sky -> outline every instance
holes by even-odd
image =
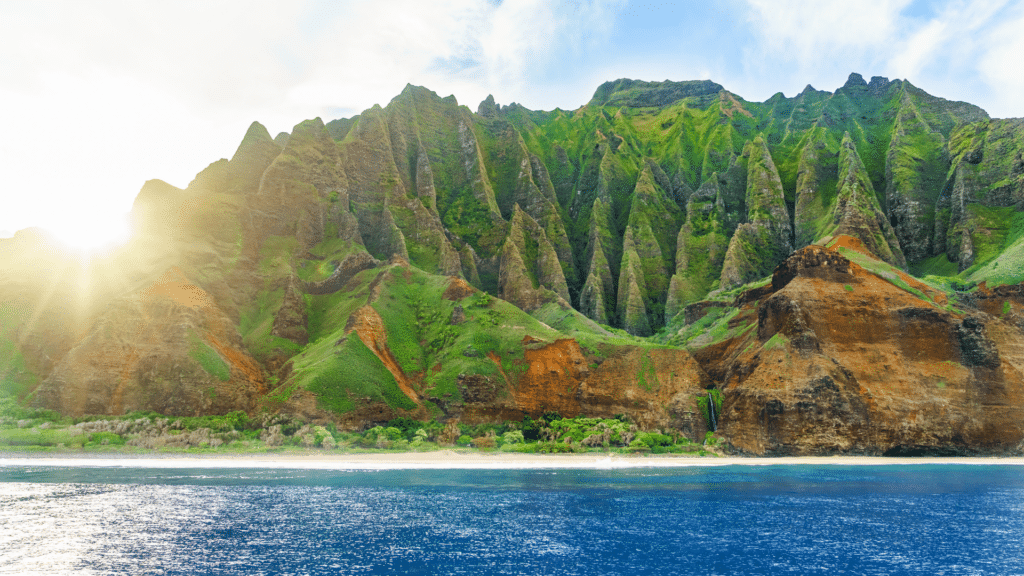
[[[158,178],[183,189],[200,170],[220,158],[230,158],[252,120],[258,120],[274,135],[308,118],[347,118],[375,104],[385,105],[409,83],[426,87],[473,109],[490,93],[500,105],[515,101],[534,110],[576,109],[588,101],[599,84],[612,79],[675,80],[711,79],[749,101],[764,101],[778,91],[793,97],[807,85],[834,92],[851,73],[907,79],[933,95],[978,104],[994,117],[1024,117],[1024,0],[842,0],[733,0],[662,2],[619,0],[487,0],[101,1],[3,0],[0,9],[0,239],[32,225],[49,229],[70,243],[85,246],[122,237],[131,203],[145,181]]]

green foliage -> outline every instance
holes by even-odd
[[[941,277],[956,276],[958,273],[958,266],[956,262],[951,262],[945,254],[940,254],[914,263],[909,266],[910,273],[917,277],[934,276]]]
[[[784,350],[788,349],[790,340],[785,334],[778,332],[770,337],[768,341],[766,341],[762,347],[763,350]]]
[[[746,313],[740,317],[740,308],[728,307],[710,307],[701,319],[689,325],[684,325],[673,335],[670,330],[663,339],[667,344],[685,347],[689,349],[703,348],[742,335],[756,326],[756,315]],[[674,323],[669,329],[674,329],[678,324]]]
[[[0,446],[5,446],[15,448],[42,447],[81,447],[90,442],[90,435],[81,433],[74,429],[41,429],[37,427],[23,428],[18,428],[2,426],[0,430]]]
[[[10,302],[0,302],[0,399],[6,395],[13,395],[19,397],[23,397],[31,391],[38,383],[40,379],[28,366],[22,354],[15,336],[17,327],[25,320],[17,307]]]
[[[484,300],[478,296],[467,298],[462,302],[467,321],[455,327],[445,323],[432,332],[428,342],[430,357],[429,366],[440,366],[440,371],[428,370],[425,377],[431,395],[441,397],[446,394],[455,399],[462,397],[455,384],[458,374],[476,374],[486,376],[500,383],[506,380],[500,371],[505,370],[506,375],[514,375],[515,371],[509,369],[524,359],[524,348],[522,341],[527,334],[542,340],[553,341],[559,334],[505,301],[497,299]],[[473,304],[487,301],[486,308]],[[516,382],[504,382],[512,386]]]
[[[252,418],[243,412],[234,412],[221,416],[181,417],[167,418],[155,412],[135,412],[119,417],[64,418],[57,413],[26,408],[9,399],[0,403],[0,446],[25,450],[82,449],[136,451],[141,449],[129,444],[140,430],[153,425],[163,428],[165,438],[198,431],[208,431],[212,443],[190,448],[160,448],[164,450],[194,452],[224,452],[304,449],[310,447],[404,451],[437,449],[438,445],[430,440],[439,438],[446,426],[435,420],[423,422],[406,417],[400,417],[360,433],[339,432],[334,425],[311,426],[299,419],[277,415]],[[608,419],[580,417],[567,419],[550,410],[536,421],[526,416],[522,422],[483,423],[475,425],[458,424],[456,442],[459,446],[527,453],[563,453],[613,449],[625,452],[681,453],[692,452],[695,445],[676,431],[639,430],[623,417]],[[129,432],[117,433],[108,431],[84,433],[69,424],[93,419],[122,431],[127,423]],[[281,442],[267,447],[261,440],[269,433],[280,434]]]
[[[400,267],[394,267],[391,274],[385,277],[383,283],[387,289],[387,295],[374,302],[373,306],[384,321],[388,337],[388,346],[404,372],[408,374],[425,370],[437,352],[454,341],[457,329],[448,322],[454,307],[453,303],[441,297],[447,284],[447,278],[427,275],[416,269],[406,270]]]
[[[709,410],[708,395],[696,397],[697,406],[710,430],[712,424]],[[716,389],[710,389],[709,392],[710,397],[713,402],[714,410],[716,415],[716,419],[720,418],[723,401],[723,397],[720,391]]]
[[[524,433],[520,430],[513,430],[504,433],[502,437],[502,441],[504,445],[520,444],[525,442]]]
[[[15,397],[6,395],[0,395],[0,420],[8,420],[12,421],[23,420],[30,420],[37,424],[43,422],[54,422],[63,420],[61,415],[55,411],[28,407],[21,404]]]
[[[271,334],[275,315],[282,305],[284,296],[284,290],[280,288],[272,291],[260,291],[254,300],[242,308],[239,328],[243,338],[243,343],[256,360],[264,361],[273,356],[280,354],[289,357],[301,351],[302,347],[294,342]]]
[[[960,275],[974,282],[986,281],[991,286],[1024,282],[1024,212],[1007,212],[1012,209],[977,209],[978,213],[987,214],[986,226],[990,227],[971,235],[977,250],[975,264]]]
[[[839,252],[844,256],[873,274],[901,289],[914,295],[922,300],[928,302],[932,302],[931,298],[920,290],[910,285],[902,279],[900,270],[886,263],[863,254],[855,250],[849,249],[844,247],[840,247]]]
[[[649,392],[653,392],[660,388],[660,382],[657,377],[653,360],[649,354],[644,354],[640,360],[640,366],[636,377],[637,385],[641,388]]]
[[[355,409],[356,402],[383,401],[396,409],[413,409],[417,406],[400,390],[394,377],[377,356],[357,337],[353,334],[336,344],[327,340],[323,340],[311,346],[307,354],[299,355],[294,361],[297,384],[316,394],[318,403],[321,408],[340,414]]]
[[[228,365],[218,352],[194,335],[191,335],[189,339],[190,343],[190,349],[189,356],[194,360],[198,362],[207,373],[222,381],[226,381],[230,380],[230,369]]]
[[[125,443],[125,439],[121,436],[115,433],[109,432],[96,432],[88,434],[88,439],[85,445],[86,447],[101,446],[123,446]]]
[[[635,452],[646,452],[650,451],[650,446],[645,442],[641,439],[637,438],[630,443],[628,447],[630,451]]]

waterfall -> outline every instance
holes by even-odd
[[[715,404],[713,396],[711,391],[709,389],[708,394],[708,411],[710,427],[711,431],[713,432],[717,431],[717,420],[715,412]]]

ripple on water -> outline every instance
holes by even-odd
[[[640,574],[1014,574],[1024,563],[1024,483],[1017,468],[985,467],[896,468],[780,466],[689,470],[493,471],[384,471],[378,472],[82,469],[38,471],[0,468],[0,574]]]

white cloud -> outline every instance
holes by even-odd
[[[1020,7],[1012,15],[1001,22],[989,35],[984,52],[980,60],[979,68],[982,76],[989,85],[995,88],[994,106],[990,113],[998,117],[1024,117],[1024,76],[1021,72],[1021,67],[1024,60],[1024,7]]]
[[[927,24],[902,43],[903,47],[890,62],[890,66],[898,77],[913,79],[918,77],[923,67],[931,62],[935,53],[948,38],[949,32],[949,26],[947,22],[936,20]]]
[[[821,2],[813,0],[747,0],[751,8],[751,21],[764,43],[772,53],[785,55],[806,66],[813,66],[826,59],[845,58],[873,48],[891,39],[896,32],[899,13],[909,4],[911,0],[874,0],[834,2]]]
[[[769,76],[794,90],[808,82],[829,90],[839,86],[849,72],[905,78],[938,96],[970,101],[983,107],[996,116],[1005,115],[1013,103],[1021,115],[1021,75],[1017,71],[1024,54],[1020,32],[1024,29],[1024,6],[1005,0],[948,0],[924,4],[901,0],[867,0],[858,2],[824,3],[795,0],[748,0],[751,24],[758,29],[757,41],[745,51],[751,62],[746,66],[746,73],[758,78],[761,85]]]
[[[850,71],[906,77],[937,95],[973,101],[998,115],[1024,115],[1024,77],[1017,72],[1024,57],[1024,6],[1004,0],[944,2],[925,16],[908,14],[921,5],[902,0],[827,3],[792,0],[744,0],[707,7],[729,12],[706,42],[685,45],[674,42],[702,26],[701,12],[634,4],[629,10],[679,24],[652,35],[631,27],[619,35],[627,0],[389,0],[386,7],[374,0],[281,2],[277,0],[145,2],[64,2],[0,2],[0,149],[5,163],[0,228],[10,230],[63,218],[67,221],[126,211],[143,181],[158,177],[181,187],[210,162],[232,154],[250,121],[260,120],[275,134],[309,117],[356,113],[376,103],[386,105],[408,81],[457,98],[472,108],[490,92],[501,104],[515,100],[533,109],[571,108],[584,103],[599,82],[623,76],[653,79],[709,77],[751,99],[763,99],[780,89],[791,95],[808,83],[827,90],[839,86]]]
[[[610,29],[611,9],[624,3],[620,0],[597,0],[590,2],[549,2],[542,0],[507,0],[497,5],[484,0],[451,0],[431,2],[412,0],[392,0],[386,13],[374,2],[353,2],[331,23],[329,38],[317,47],[331,55],[312,59],[312,67],[290,96],[301,102],[332,102],[338,107],[361,108],[377,103],[384,105],[408,82],[429,87],[443,95],[456,94],[461,103],[473,106],[491,92],[502,102],[530,96],[532,80],[563,56],[581,52],[589,43],[602,38]],[[540,107],[548,103],[528,102],[531,106]]]
[[[252,119],[262,121],[273,133],[289,129],[300,120],[341,110],[357,112],[376,103],[384,105],[408,82],[424,85],[444,95],[452,93],[472,107],[490,91],[505,102],[522,98],[534,88],[530,78],[566,52],[578,51],[608,28],[608,10],[622,4],[622,0],[547,3],[540,0],[506,0],[498,4],[485,0],[390,0],[385,7],[371,0],[286,2],[259,0],[242,3],[209,1],[149,2],[5,2],[0,9],[0,129],[5,135],[0,144],[7,168],[0,193],[4,200],[0,228],[15,229],[30,225],[86,220],[126,211],[145,179],[160,178],[181,187],[210,162],[231,155]],[[541,108],[546,102],[524,102]]]

